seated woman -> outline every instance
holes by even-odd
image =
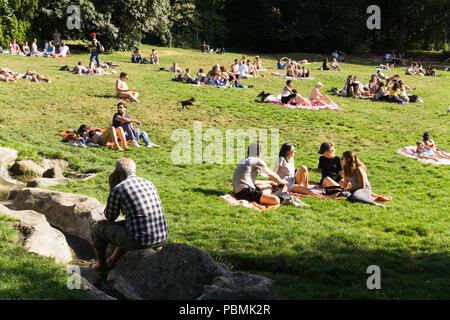
[[[406,93],[412,91],[412,87],[411,89],[408,85],[407,87],[401,79],[398,83],[399,83],[400,88],[400,92],[399,97],[407,103],[410,102],[410,98],[411,96]],[[414,101],[415,99],[411,100]]]
[[[394,82],[394,83],[389,91],[389,95],[388,100],[390,102],[395,102],[401,104],[405,104],[406,102],[406,101],[400,98],[400,92],[401,94],[400,86],[398,82]]]
[[[23,55],[28,56],[32,55],[31,54],[31,52],[27,41],[25,41],[23,46],[22,47],[22,51]]]
[[[298,73],[298,77],[303,78],[309,78],[311,75],[311,73],[310,69],[306,69],[305,66],[302,66]]]
[[[417,73],[417,72],[414,67],[414,65],[412,62],[405,70],[405,74],[408,75],[416,75]]]
[[[253,64],[257,70],[262,70],[263,68],[261,60],[259,56],[256,56]]]
[[[127,145],[127,140],[126,142],[125,134],[122,127],[115,128],[110,124],[109,128],[102,133],[100,130],[93,130],[87,125],[83,125],[76,131],[82,138],[86,139],[86,142],[92,142],[99,145],[103,146],[107,146],[109,143],[113,143],[116,147],[118,151],[130,150]],[[121,148],[117,140],[120,139],[123,145],[123,148]]]
[[[38,50],[37,43],[37,39],[34,39],[32,44],[31,51],[31,55],[36,56],[40,56],[43,54]]]
[[[159,56],[156,50],[157,49],[152,49],[152,51],[150,57],[150,63],[153,64],[159,64]]]
[[[436,74],[436,69],[430,65],[430,66],[427,67],[425,71],[425,75],[428,76],[435,76]]]
[[[330,68],[328,66],[328,58],[325,58],[323,61],[323,66],[322,64],[321,70],[330,70]]]
[[[330,65],[330,71],[341,71],[341,70],[337,61],[336,58],[333,58],[333,59]]]
[[[27,77],[28,78],[32,81],[37,82],[41,81],[45,81],[49,83],[51,83],[51,79],[50,79],[46,77],[41,75],[35,71],[28,69],[23,75],[23,77]]]
[[[233,82],[237,80],[237,79],[234,73],[230,71],[230,72],[227,71],[224,66],[220,66],[220,72],[223,77],[227,78],[228,83],[229,82]]]
[[[380,81],[378,84],[378,87],[375,96],[375,100],[386,101],[387,101],[388,97],[388,94],[386,93],[384,83]]]
[[[368,179],[366,172],[366,168],[364,164],[357,158],[356,154],[352,151],[343,152],[342,161],[344,176],[344,194],[346,190],[350,195],[346,198],[352,202],[360,202],[381,207],[385,207],[385,205],[379,204],[369,199],[372,193],[371,186]]]
[[[430,133],[429,132],[425,132],[423,135],[423,141],[426,147],[427,147],[433,150],[433,151],[437,150],[436,146],[434,142],[430,137]]]
[[[179,67],[178,63],[174,62],[172,67],[173,68],[169,69],[169,71],[178,73],[182,73],[182,69]]]
[[[377,76],[373,74],[369,82],[369,88],[371,95],[372,98],[375,97],[376,94],[378,90],[378,85],[379,85]]]
[[[445,159],[450,159],[450,155],[445,152],[441,150],[434,150],[428,147],[426,147],[424,142],[419,140],[416,144],[416,151],[418,154],[418,158],[428,159],[432,160]]]
[[[125,100],[129,100],[133,102],[140,103],[140,101],[136,99],[138,98],[139,94],[138,92],[131,92],[135,89],[133,88],[129,89],[125,81],[129,78],[128,77],[127,73],[123,72],[122,71],[118,79],[116,81],[116,96],[121,99]]]
[[[21,54],[21,51],[19,46],[16,41],[16,39],[12,39],[14,40],[9,44],[10,50],[10,54],[13,55],[17,55]]]
[[[304,98],[299,94],[297,92],[293,87],[293,81],[291,80],[287,80],[286,82],[286,86],[284,87],[282,91],[281,102],[284,104],[290,104],[294,105],[301,104],[305,104],[310,105],[310,101],[309,100]]]
[[[323,87],[323,84],[321,82],[317,82],[315,86],[311,92],[310,96],[310,100],[312,103],[315,102],[317,103],[318,102],[326,103],[326,101],[332,104],[334,104],[334,103],[328,96],[324,95],[321,94],[319,90]]]
[[[143,58],[140,49],[136,47],[131,53],[131,62],[134,63],[143,63]]]
[[[56,49],[54,45],[53,45],[51,41],[49,41],[48,44],[48,46],[45,52],[44,53],[46,56],[51,57],[56,57]]]
[[[380,64],[378,68],[384,70],[389,71],[394,69],[395,65],[393,64],[389,65],[389,63],[386,63],[386,65],[382,64]]]
[[[281,148],[279,153],[279,157],[276,162],[274,172],[278,174],[281,179],[285,179],[288,183],[287,192],[291,192],[309,195],[314,197],[321,198],[327,198],[329,197],[318,194],[307,188],[307,182],[308,184],[307,175],[307,167],[303,166],[299,167],[297,171],[295,171],[294,158],[296,152],[295,148],[292,144],[284,143]]]

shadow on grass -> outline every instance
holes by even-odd
[[[220,191],[213,189],[195,188],[194,188],[191,190],[198,193],[202,193],[207,196],[220,196],[226,194],[222,191]]]
[[[333,236],[322,240],[313,251],[305,251],[306,248],[294,247],[297,253],[290,255],[285,254],[261,255],[237,254],[231,251],[220,252],[214,251],[209,252],[217,259],[232,265],[234,270],[251,270],[255,273],[259,273],[275,280],[275,284],[281,291],[280,298],[309,299],[321,298],[342,299],[367,298],[372,299],[450,299],[450,290],[448,286],[448,271],[450,267],[450,254],[446,252],[415,254],[405,250],[395,249],[367,249],[354,246],[350,244],[347,246]],[[366,282],[371,274],[366,273],[367,268],[372,265],[380,266],[382,290],[376,294],[367,289]],[[296,290],[300,292],[292,294]]]

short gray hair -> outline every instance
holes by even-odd
[[[127,158],[121,158],[116,162],[115,171],[118,173],[128,176],[136,173],[136,166],[135,162],[131,159]]]

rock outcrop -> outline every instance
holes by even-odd
[[[15,218],[19,220],[20,229],[23,236],[24,247],[30,252],[44,256],[54,258],[57,263],[69,263],[72,259],[72,251],[67,243],[64,235],[59,231],[51,227],[43,214],[30,210],[16,211],[10,210],[2,205],[0,205],[0,213]]]
[[[16,160],[18,155],[18,151],[8,148],[0,148],[0,163],[2,162],[5,166],[9,167],[9,166],[13,165]]]
[[[11,172],[13,176],[19,176],[24,175],[42,177],[43,174],[45,170],[44,168],[34,162],[30,160],[21,160],[23,161],[18,161],[13,164],[10,169],[10,173]]]
[[[97,221],[105,219],[103,214],[104,206],[96,199],[86,196],[34,188],[26,188],[16,192],[12,197],[12,206],[17,210],[33,210],[41,213],[45,215],[50,224],[70,234],[83,239],[91,243],[91,231],[93,226]]]
[[[216,299],[278,299],[272,280],[263,277],[242,272],[233,272],[225,266],[215,262],[207,252],[185,244],[173,243],[164,246],[160,252],[149,249],[130,251],[120,258],[115,267],[108,274],[108,281],[113,288],[122,293],[129,299]]]
[[[51,187],[56,185],[68,183],[70,179],[62,177],[58,178],[47,178],[43,177],[45,178],[36,178],[27,182],[27,187],[33,188],[40,187],[46,188],[47,187]]]

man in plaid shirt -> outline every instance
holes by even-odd
[[[92,265],[91,268],[98,271],[104,271],[108,268],[112,268],[124,249],[133,250],[147,248],[154,248],[158,250],[167,239],[168,237],[167,227],[163,212],[161,201],[157,191],[153,183],[147,180],[136,176],[136,165],[132,159],[122,158],[117,161],[115,171],[109,176],[110,192],[104,213],[107,220],[100,221],[95,225],[92,237],[94,244],[94,249],[97,259],[97,263]],[[105,250],[109,243],[116,247],[113,254],[106,261]],[[119,217],[121,210],[125,217],[125,221],[113,222]]]

